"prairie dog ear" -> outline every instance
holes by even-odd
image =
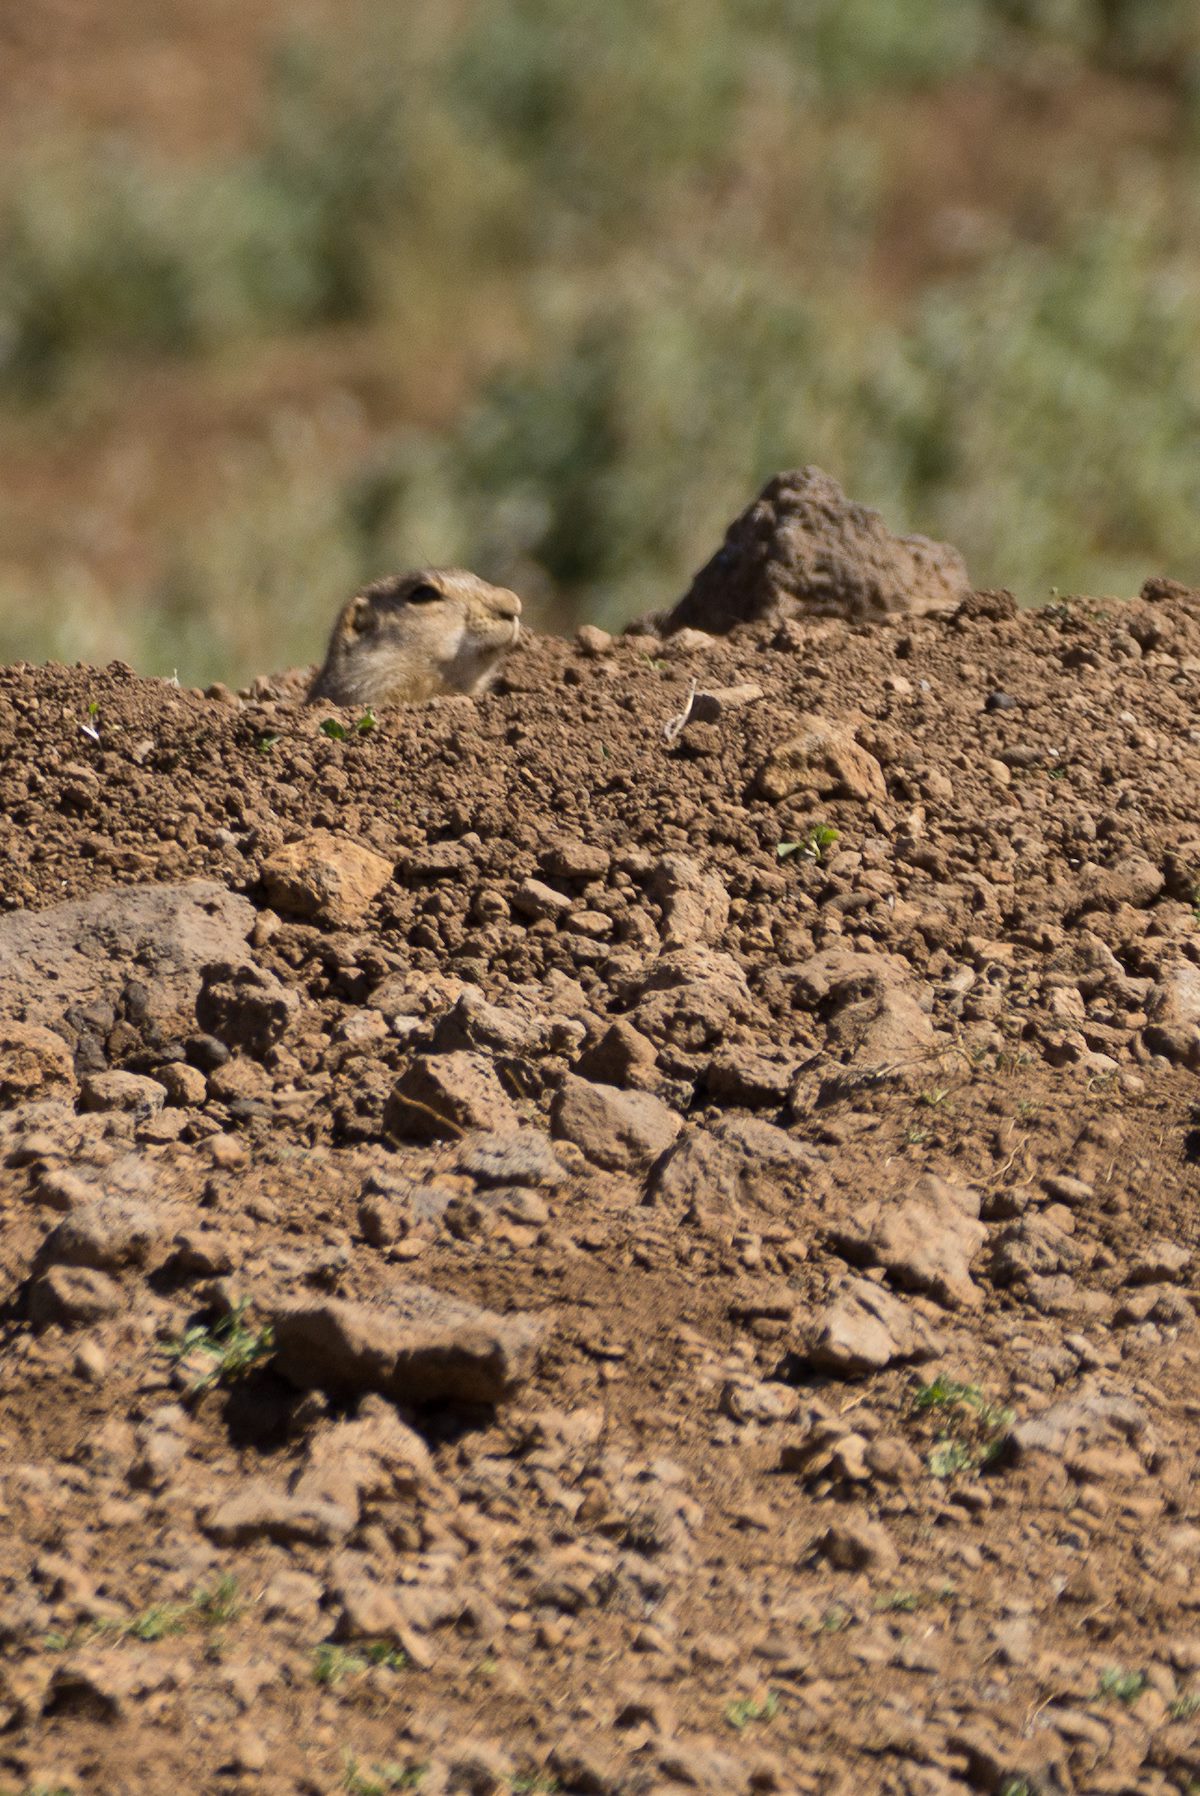
[[[374,609],[369,599],[365,595],[359,594],[351,601],[346,611],[344,628],[347,634],[357,637],[368,633],[375,628],[376,620]]]

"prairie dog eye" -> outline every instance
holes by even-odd
[[[437,601],[444,596],[438,588],[427,582],[421,582],[409,590],[406,596],[407,603],[420,605]]]

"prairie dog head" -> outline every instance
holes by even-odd
[[[519,638],[521,602],[515,593],[491,585],[467,571],[456,569],[426,569],[385,578],[364,588],[346,603],[336,620],[323,665],[308,694],[309,702],[321,700],[337,704],[386,706],[415,702],[444,693],[477,694],[487,689],[498,674],[504,654]]]

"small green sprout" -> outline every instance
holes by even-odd
[[[1145,1673],[1141,1671],[1129,1671],[1119,1667],[1108,1667],[1101,1673],[1096,1696],[1101,1700],[1114,1700],[1126,1705],[1133,1704],[1146,1688],[1148,1681]]]
[[[776,855],[781,861],[796,854],[815,863],[820,863],[824,858],[826,852],[839,838],[839,831],[831,825],[812,825],[802,838],[792,841],[781,841],[776,846]]]
[[[175,1364],[202,1354],[211,1359],[213,1365],[198,1376],[190,1387],[189,1394],[196,1395],[239,1378],[273,1350],[273,1331],[268,1323],[256,1329],[248,1326],[244,1319],[248,1304],[244,1299],[228,1314],[212,1325],[197,1324],[185,1330],[182,1335],[166,1344],[164,1352]]]
[[[742,1731],[752,1723],[772,1720],[780,1709],[780,1694],[770,1689],[762,1699],[744,1698],[733,1702],[726,1707],[725,1716],[727,1723],[737,1731]]]

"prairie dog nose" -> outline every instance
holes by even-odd
[[[522,607],[520,598],[513,592],[507,589],[493,588],[487,594],[487,603],[498,617],[516,620],[520,616]]]

